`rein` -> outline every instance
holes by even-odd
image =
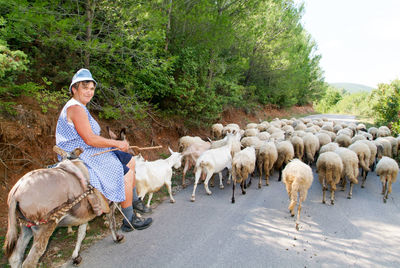
[[[49,222],[53,221],[58,224],[58,223],[66,214],[70,209],[81,201],[89,195],[93,193],[94,192],[94,188],[93,186],[89,184],[88,189],[71,202],[66,202],[59,206],[59,207],[52,210],[47,217],[38,221],[30,221],[25,218],[26,219],[20,218],[19,217],[20,222],[30,228],[30,227],[38,225],[46,224]]]

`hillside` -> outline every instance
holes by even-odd
[[[338,89],[344,89],[348,92],[350,93],[354,93],[362,91],[370,92],[374,89],[373,88],[365,85],[353,83],[330,83],[330,85]]]

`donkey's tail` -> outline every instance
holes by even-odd
[[[16,213],[17,202],[14,198],[10,198],[9,201],[8,225],[8,227],[4,245],[4,250],[6,257],[12,256],[11,255],[15,248],[18,236],[17,224]]]

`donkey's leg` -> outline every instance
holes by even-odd
[[[27,257],[23,263],[23,267],[35,267],[38,265],[38,261],[45,251],[50,237],[54,231],[57,225],[55,222],[51,222],[46,224],[32,227],[33,235],[34,236],[33,243],[32,247]]]
[[[124,237],[122,234],[118,234],[116,230],[117,228],[115,217],[115,211],[117,204],[116,205],[113,201],[110,205],[110,212],[107,214],[106,214],[108,222],[109,222],[109,226],[113,239],[113,240],[115,243],[119,243],[124,241]]]
[[[25,250],[33,235],[32,231],[30,228],[23,225],[19,225],[21,226],[21,233],[19,237],[15,248],[13,252],[8,261],[12,268],[13,267],[20,267],[21,265]]]
[[[74,265],[78,265],[81,263],[82,259],[82,258],[79,254],[79,252],[81,245],[82,242],[85,237],[86,233],[87,223],[81,225],[80,226],[79,224],[77,240],[72,256],[72,260]]]

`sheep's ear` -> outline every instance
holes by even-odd
[[[172,148],[168,147],[170,153],[173,154],[174,152],[170,149]]]
[[[109,135],[111,139],[117,140],[117,137],[115,133],[107,126],[107,130]]]

